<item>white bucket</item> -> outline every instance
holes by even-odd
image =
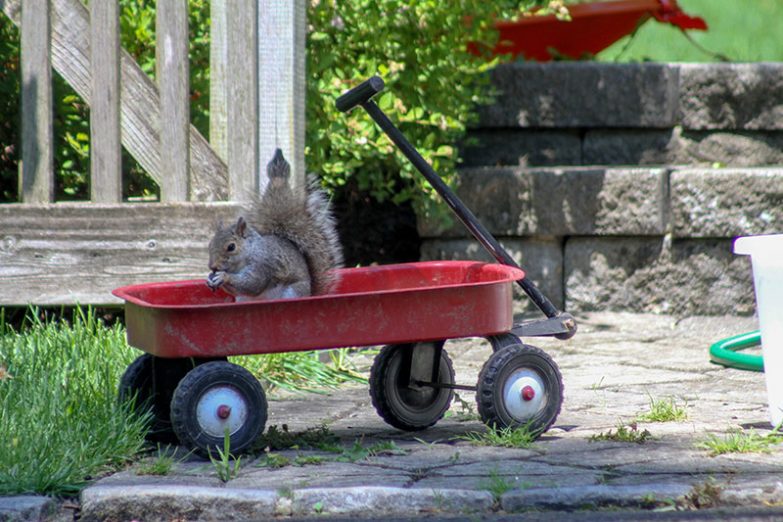
[[[751,256],[757,307],[761,332],[762,352],[767,390],[770,417],[773,427],[783,424],[783,234],[771,235],[751,236],[737,238],[734,244],[734,253]]]

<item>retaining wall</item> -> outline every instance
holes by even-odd
[[[460,172],[457,192],[484,223],[518,259],[530,276],[557,305],[570,311],[609,310],[681,314],[752,314],[755,307],[749,259],[732,254],[732,241],[737,235],[783,233],[783,64],[605,64],[576,62],[570,63],[505,65],[493,71],[493,85],[501,92],[495,104],[482,110],[480,124],[469,133],[475,143],[464,148],[465,166]],[[423,258],[488,258],[460,227],[419,219]]]

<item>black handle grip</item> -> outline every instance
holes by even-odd
[[[343,112],[347,112],[369,100],[384,89],[384,81],[378,76],[373,76],[359,85],[348,91],[339,97],[336,102],[337,109]]]

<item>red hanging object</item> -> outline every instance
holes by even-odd
[[[707,24],[702,18],[690,16],[682,11],[675,0],[618,0],[613,1],[578,4],[569,6],[572,21],[560,21],[553,15],[523,17],[516,21],[497,21],[495,26],[499,33],[499,40],[490,55],[510,54],[514,57],[522,56],[527,60],[548,61],[560,55],[575,59],[596,54],[624,36],[629,34],[648,19],[653,18],[659,22],[671,24],[683,30],[707,30]],[[479,54],[478,45],[472,42],[468,47],[472,53]]]

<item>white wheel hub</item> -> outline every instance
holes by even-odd
[[[224,438],[226,428],[231,436],[235,433],[247,422],[248,412],[248,405],[242,394],[234,387],[227,385],[221,385],[210,388],[200,397],[196,409],[197,420],[200,427],[206,434],[216,438]]]
[[[537,413],[544,408],[548,400],[544,381],[538,372],[526,368],[521,368],[513,372],[506,380],[503,387],[503,399],[506,411],[517,421],[523,422],[531,418]]]

